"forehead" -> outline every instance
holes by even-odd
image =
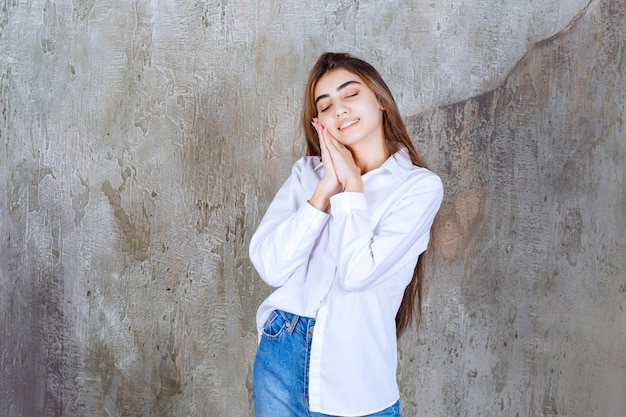
[[[324,94],[331,94],[337,91],[337,88],[350,81],[358,81],[361,85],[367,87],[363,79],[357,75],[345,69],[341,68],[330,71],[323,75],[318,81],[314,90],[315,97]]]

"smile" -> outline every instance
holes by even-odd
[[[360,121],[360,119],[356,118],[358,119],[353,119],[346,122],[339,126],[338,130],[343,130],[354,125]]]

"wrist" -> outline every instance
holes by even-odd
[[[326,212],[329,204],[329,200],[321,198],[315,194],[306,202],[315,208],[320,211]]]
[[[361,194],[364,190],[364,185],[361,176],[351,178],[346,181],[343,185],[343,191],[346,192],[361,192]]]
[[[330,197],[338,192],[338,184],[330,184],[322,180],[323,181],[318,182],[317,186],[313,194],[308,201],[308,203],[317,209],[325,212],[327,209],[330,201]]]

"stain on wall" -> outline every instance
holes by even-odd
[[[0,290],[0,416],[251,416],[251,366],[257,339],[254,321],[257,306],[271,290],[259,280],[247,257],[247,245],[266,208],[305,145],[298,128],[302,91],[311,63],[325,50],[347,50],[372,62],[388,81],[418,146],[444,180],[447,189],[440,222],[442,236],[422,327],[401,339],[399,375],[404,415],[469,416],[625,415],[626,286],[624,253],[626,242],[624,173],[625,51],[626,15],[624,2],[597,0],[506,2],[498,0],[445,0],[431,3],[340,0],[324,2],[189,1],[183,2],[34,0],[26,2],[7,1],[0,9]]]

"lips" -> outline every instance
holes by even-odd
[[[342,131],[351,127],[358,123],[361,120],[358,118],[353,118],[342,121],[339,125],[338,130]]]

